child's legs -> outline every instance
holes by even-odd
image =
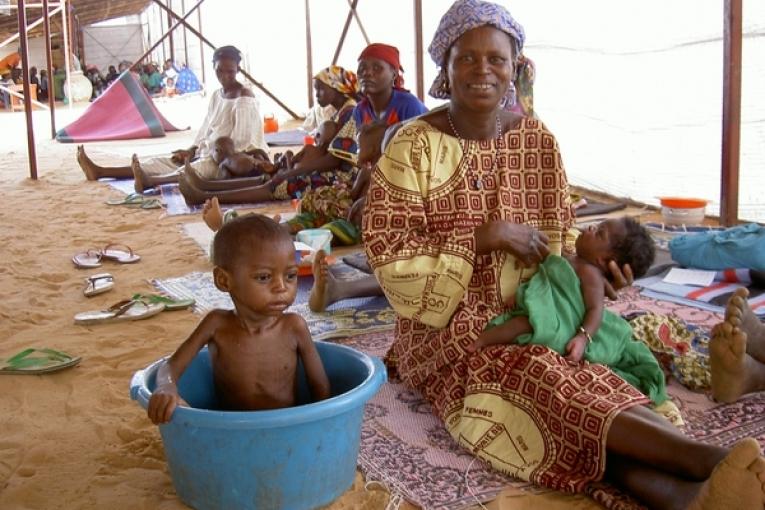
[[[687,437],[665,419],[649,409],[642,406],[635,406],[618,414],[614,419],[608,432],[606,446],[609,454],[614,454],[664,472],[684,477],[690,480],[702,481],[709,477],[713,469],[727,454],[728,450],[720,446],[706,444]]]

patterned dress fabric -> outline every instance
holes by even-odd
[[[472,344],[490,319],[505,311],[505,302],[535,271],[515,267],[515,258],[504,252],[476,255],[473,229],[486,221],[500,219],[531,225],[547,234],[553,254],[573,251],[572,215],[566,178],[556,140],[539,120],[526,118],[496,141],[463,141],[439,131],[422,119],[406,123],[391,141],[373,173],[363,225],[365,249],[380,284],[398,315],[393,345],[386,358],[390,370],[409,385],[421,391],[457,442],[501,472],[548,487],[581,493],[589,482],[601,479],[605,468],[605,437],[617,412],[649,400],[603,365],[593,364],[575,367],[545,346],[495,345],[470,355],[465,348]]]

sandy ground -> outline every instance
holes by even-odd
[[[29,180],[23,114],[0,114],[0,153],[3,163],[0,180],[4,203],[0,211],[0,234],[4,241],[0,247],[0,359],[8,357],[27,347],[52,347],[84,358],[78,367],[47,375],[0,376],[0,509],[80,509],[103,508],[168,510],[186,508],[176,496],[168,472],[158,429],[149,422],[143,409],[129,398],[128,385],[133,372],[173,351],[200,320],[189,311],[167,312],[146,321],[86,326],[75,325],[72,318],[77,312],[101,309],[134,293],[153,291],[148,279],[178,276],[211,267],[196,244],[180,233],[183,222],[201,221],[198,216],[164,217],[161,211],[108,206],[103,201],[121,196],[105,184],[86,181],[75,161],[75,145],[60,144],[47,138],[50,131],[46,112],[35,112],[39,181]],[[101,164],[125,164],[130,154],[153,155],[189,145],[194,132],[184,131],[159,139],[86,144],[89,154]],[[112,241],[127,244],[143,257],[137,264],[123,265],[106,262],[101,269],[84,270],[73,267],[72,254],[91,248],[101,248]],[[329,508],[383,509],[389,501],[385,490],[366,490],[359,474],[352,488]],[[86,275],[106,271],[115,276],[114,290],[88,299],[82,293]],[[492,508],[535,508],[540,500],[508,491],[487,507]],[[593,503],[584,497],[548,496],[545,508],[593,508]],[[64,111],[64,117],[78,114]]]

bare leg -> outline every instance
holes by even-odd
[[[120,167],[103,167],[95,164],[87,155],[82,145],[77,145],[77,161],[86,176],[86,180],[96,180],[103,177],[120,178],[129,178],[133,177],[132,169],[130,166]]]
[[[746,352],[756,360],[765,364],[765,326],[753,312],[749,306],[747,299],[749,294],[747,288],[739,288],[730,299],[727,305],[725,315],[725,321],[736,327],[740,328],[747,338],[746,347]]]
[[[533,328],[530,323],[528,317],[524,316],[516,316],[504,323],[491,329],[483,331],[474,344],[468,347],[468,352],[473,352],[485,346],[499,344],[510,344],[515,342],[516,338],[520,335],[533,332]]]
[[[132,175],[136,181],[134,186],[137,193],[142,193],[145,189],[159,186],[163,184],[177,183],[179,175],[177,171],[162,175],[153,176],[146,173],[142,168],[138,159],[137,155],[134,154],[132,158],[131,165]]]
[[[375,277],[371,275],[354,281],[337,280],[329,270],[324,251],[320,250],[316,254],[313,265],[314,285],[311,290],[309,301],[309,308],[315,312],[322,312],[330,305],[343,299],[358,297],[368,297],[384,295]]]
[[[266,180],[265,176],[240,178],[211,180],[202,178],[187,162],[185,166],[184,173],[188,182],[196,188],[200,190],[209,191],[220,191],[249,188],[263,184]]]
[[[268,185],[263,185],[254,187],[235,190],[208,191],[199,189],[191,184],[184,173],[178,180],[180,190],[188,205],[196,205],[204,203],[205,201],[214,197],[218,198],[220,203],[227,204],[264,202],[272,199],[272,194]]]
[[[202,213],[202,217],[207,226],[214,232],[217,232],[223,226],[223,214],[217,198],[213,197],[212,199],[205,201]]]
[[[636,406],[620,413],[614,420],[607,437],[608,460],[616,459],[616,464],[607,467],[607,475],[632,494],[642,499],[653,508],[684,508],[695,509],[738,508],[762,508],[765,501],[765,462],[755,439],[746,439],[740,442],[730,451],[724,448],[695,441],[685,436],[663,418],[644,407]],[[664,495],[664,499],[650,492],[657,492]],[[728,505],[735,501],[741,501],[741,505]],[[743,505],[745,502],[756,503],[752,506]]]

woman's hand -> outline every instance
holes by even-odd
[[[196,152],[196,147],[190,147],[192,148],[177,150],[172,152],[171,161],[177,165],[183,165],[187,159],[192,160]]]
[[[605,293],[608,298],[615,301],[617,298],[617,291],[625,287],[632,285],[634,278],[630,265],[626,264],[620,269],[615,260],[609,260],[608,267],[612,277],[612,282],[607,280],[605,282]]]
[[[548,237],[543,233],[527,225],[511,223],[503,220],[486,222],[475,229],[476,250],[477,254],[485,254],[499,250],[512,254],[517,260],[517,266],[530,267],[543,261],[549,254]]]

